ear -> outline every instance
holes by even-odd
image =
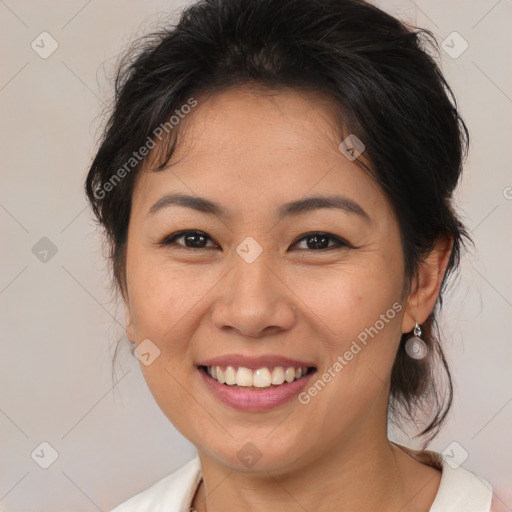
[[[125,326],[127,338],[128,338],[130,342],[135,343],[136,339],[132,322],[132,317],[130,305],[125,301],[127,300],[123,300],[123,305],[125,313]]]
[[[411,282],[411,289],[406,302],[406,308],[402,323],[402,332],[405,333],[412,331],[415,327],[415,323],[422,324],[428,317],[434,308],[439,295],[441,286],[450,257],[453,245],[453,238],[446,236],[442,236],[436,242],[432,250],[426,258],[421,262],[417,271]]]

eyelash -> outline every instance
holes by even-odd
[[[315,235],[320,235],[336,243],[336,245],[320,249],[300,249],[311,252],[323,252],[335,249],[349,248],[354,249],[355,247],[345,240],[341,238],[326,232],[310,232],[303,235],[292,244],[295,245],[304,240]],[[182,230],[165,237],[158,245],[166,247],[172,245],[177,240],[189,234],[205,236],[209,240],[213,240],[206,233],[198,230]],[[206,250],[213,249],[216,247],[202,247],[196,248],[187,246],[182,244],[178,244],[184,249],[189,250]]]

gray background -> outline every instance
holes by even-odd
[[[0,227],[2,235],[0,277],[1,337],[0,370],[0,511],[85,511],[106,510],[166,475],[194,456],[194,448],[178,434],[155,405],[125,340],[114,387],[110,370],[114,344],[123,333],[122,309],[111,299],[102,243],[85,202],[83,182],[94,151],[101,119],[102,104],[113,93],[109,81],[118,54],[134,37],[144,34],[158,19],[157,12],[179,12],[179,2],[149,0],[142,2],[64,0],[32,1],[0,0],[2,66],[0,79],[1,139]],[[476,243],[476,250],[464,257],[461,276],[450,295],[441,321],[456,388],[455,403],[448,424],[430,447],[441,452],[449,445],[459,459],[468,455],[462,466],[493,482],[503,510],[512,510],[511,471],[512,382],[511,369],[512,293],[512,178],[511,171],[512,55],[512,4],[511,0],[445,1],[375,1],[379,6],[415,24],[432,29],[441,41],[446,38],[452,57],[443,51],[443,69],[454,89],[472,135],[471,153],[458,197],[462,214]],[[47,470],[39,466],[51,461],[51,450],[39,443],[47,441],[59,455]],[[460,56],[453,58],[463,47],[454,30],[470,45]],[[58,43],[58,49],[46,57],[52,43],[45,31]]]

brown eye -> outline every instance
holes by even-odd
[[[200,249],[210,247],[215,247],[215,245],[208,246],[208,241],[211,241],[211,238],[205,233],[201,231],[193,230],[186,231],[181,231],[170,235],[164,239],[160,244],[166,246],[176,243],[187,248],[196,249]],[[184,240],[180,243],[179,240]]]
[[[314,251],[318,251],[346,247],[353,247],[348,242],[328,233],[319,232],[317,233],[310,233],[300,238],[294,245],[301,243],[305,243],[305,247],[300,248],[302,249],[308,249]],[[334,243],[330,245],[332,241]]]

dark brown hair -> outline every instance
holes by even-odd
[[[428,435],[427,443],[436,435],[447,415],[453,396],[452,380],[440,342],[436,319],[448,275],[458,266],[461,247],[470,239],[452,207],[452,195],[460,176],[468,145],[468,131],[458,112],[454,97],[435,60],[439,50],[433,34],[425,30],[410,27],[372,5],[359,0],[202,0],[185,9],[178,23],[140,39],[126,55],[116,77],[113,107],[98,150],[86,179],[86,192],[96,217],[106,232],[116,289],[125,295],[125,250],[135,177],[148,158],[133,160],[134,154],[154,140],[158,131],[194,97],[244,85],[252,85],[274,91],[287,88],[321,93],[331,99],[343,122],[343,132],[354,134],[365,144],[365,157],[370,163],[369,170],[389,199],[400,225],[407,283],[411,281],[421,262],[441,236],[453,239],[453,247],[436,308],[422,326],[430,357],[420,361],[409,358],[403,348],[408,334],[402,336],[391,377],[389,412],[392,422],[414,421],[420,411],[429,418],[419,435]],[[179,123],[169,129],[159,145],[159,164],[155,170],[163,169],[172,156],[180,128]]]

